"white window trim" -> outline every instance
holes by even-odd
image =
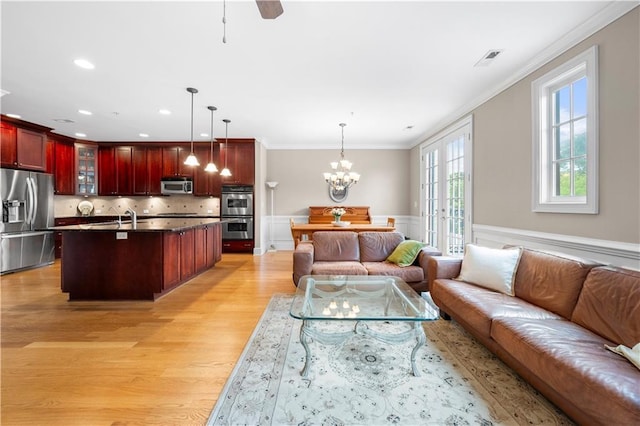
[[[532,211],[537,212],[598,214],[598,69],[598,46],[593,46],[584,52],[532,82],[532,104],[533,162],[532,175]],[[549,89],[569,75],[584,70],[587,80],[587,197],[559,197],[555,198],[551,197],[552,191],[549,168],[550,164],[549,142],[551,121],[549,103],[550,105]]]

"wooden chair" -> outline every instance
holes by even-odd
[[[388,217],[387,220],[387,226],[391,227],[395,227],[395,218],[391,217]]]

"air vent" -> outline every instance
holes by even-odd
[[[496,49],[488,51],[485,55],[484,53],[483,57],[473,66],[477,67],[480,67],[487,66],[499,56],[503,51],[503,49]]]

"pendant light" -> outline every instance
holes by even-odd
[[[198,166],[200,165],[194,153],[193,144],[194,144],[193,139],[193,106],[194,94],[199,92],[197,89],[190,87],[186,89],[191,95],[191,139],[190,137],[191,142],[190,153],[184,162],[185,165],[190,166]]]
[[[225,124],[225,151],[226,149],[225,156],[225,165],[223,169],[219,174],[224,177],[228,177],[232,176],[230,171],[227,167],[228,149],[228,125],[231,121],[228,119],[224,119],[222,120]]]
[[[214,112],[218,109],[214,106],[210,106],[206,107],[211,111],[211,131],[210,154],[210,160],[206,167],[203,171],[213,173],[218,172],[217,168],[213,161],[214,156],[213,155],[213,149],[214,151],[213,145],[215,141],[214,134],[214,127],[213,129],[214,123]]]

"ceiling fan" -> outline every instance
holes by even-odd
[[[261,15],[263,19],[275,19],[283,13],[283,8],[281,2],[278,0],[256,0],[257,5]]]
[[[280,0],[256,0],[257,5],[261,15],[263,19],[275,19],[283,13],[283,9]],[[226,34],[226,0],[223,0],[223,15],[222,19],[223,27],[223,36],[222,40],[225,45],[227,41]]]

